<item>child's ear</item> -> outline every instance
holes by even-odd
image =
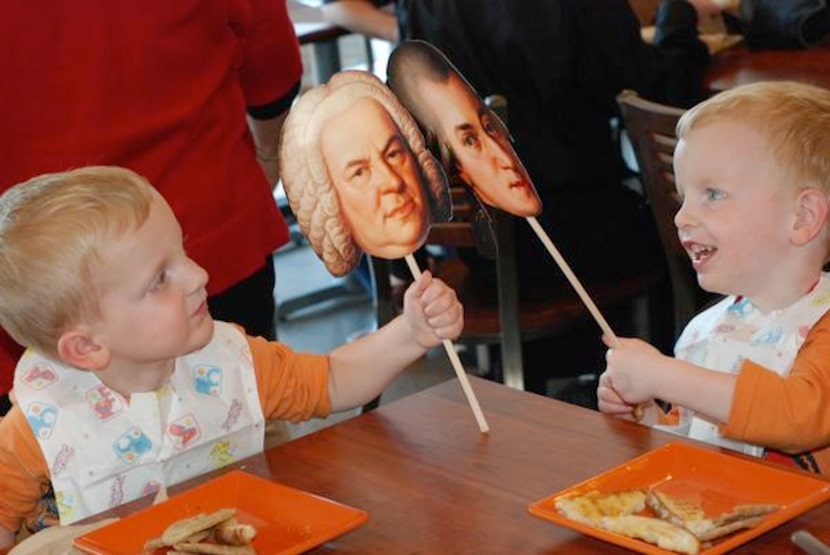
[[[823,231],[827,223],[828,216],[830,212],[830,201],[825,193],[817,188],[808,188],[799,193],[796,203],[796,217],[792,232],[792,242],[796,245],[801,246],[807,244]]]
[[[110,355],[108,349],[96,342],[93,336],[83,330],[76,328],[61,335],[58,341],[58,353],[63,362],[74,367],[89,370],[102,370],[109,364]]]

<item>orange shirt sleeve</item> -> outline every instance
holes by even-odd
[[[830,313],[823,316],[812,328],[797,355],[790,373],[783,377],[763,367],[749,361],[744,362],[736,381],[735,390],[729,421],[721,430],[726,437],[761,445],[789,453],[796,453],[830,446]]]
[[[0,423],[0,481],[3,485],[3,493],[0,497],[0,526],[13,531],[17,531],[25,518],[35,511],[49,480],[49,471],[41,450],[21,410],[14,406]]]
[[[329,361],[327,355],[296,353],[287,346],[277,342],[270,342],[260,337],[248,337],[256,374],[261,405],[266,419],[281,419],[297,423],[313,417],[327,417],[331,411],[331,403],[329,393]]]

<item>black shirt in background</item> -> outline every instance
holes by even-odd
[[[399,0],[398,12],[402,38],[426,40],[441,49],[483,98],[494,93],[507,96],[510,128],[517,152],[527,168],[545,206],[540,221],[579,277],[584,279],[630,272],[662,261],[653,220],[642,198],[621,185],[626,172],[620,153],[620,146],[609,122],[618,115],[616,95],[627,88],[656,101],[687,107],[703,98],[703,71],[710,58],[704,44],[697,39],[697,17],[694,8],[684,0],[664,0],[657,15],[655,46],[642,42],[639,23],[627,0]],[[516,222],[522,296],[543,295],[549,287],[561,287],[565,279],[526,222]],[[467,255],[467,261],[495,277],[491,263]]]

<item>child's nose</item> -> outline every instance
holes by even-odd
[[[206,287],[209,277],[206,271],[192,259],[188,258],[188,268],[187,272],[188,278],[188,289],[191,291],[198,291]]]
[[[679,208],[674,217],[674,223],[677,228],[680,229],[685,226],[691,225],[692,220],[691,218],[690,209],[686,202],[682,202]]]

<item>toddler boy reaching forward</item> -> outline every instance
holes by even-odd
[[[822,271],[830,251],[828,224],[830,185],[830,90],[799,83],[771,82],[743,86],[721,93],[686,112],[678,122],[674,165],[677,188],[683,201],[675,220],[680,240],[690,257],[700,286],[727,297],[692,319],[675,346],[676,358],[666,357],[643,341],[625,338],[607,352],[607,369],[601,376],[598,391],[600,411],[629,416],[638,404],[650,405],[650,420],[668,423],[653,400],[660,399],[679,409],[679,421],[670,423],[673,429],[691,437],[755,455],[793,463],[812,472],[830,474],[830,276]]]
[[[184,252],[182,231],[165,199],[144,179],[127,169],[112,167],[91,167],[33,178],[0,196],[0,325],[28,349],[18,365],[14,385],[15,406],[0,424],[0,542],[0,549],[10,546],[19,527],[43,524],[39,500],[52,487],[61,524],[68,524],[262,451],[264,420],[276,418],[296,422],[363,405],[379,394],[397,374],[435,345],[461,334],[464,312],[453,291],[426,272],[405,294],[403,314],[376,332],[334,350],[327,356],[296,353],[283,344],[247,336],[237,326],[212,320],[206,304],[207,273]]]

